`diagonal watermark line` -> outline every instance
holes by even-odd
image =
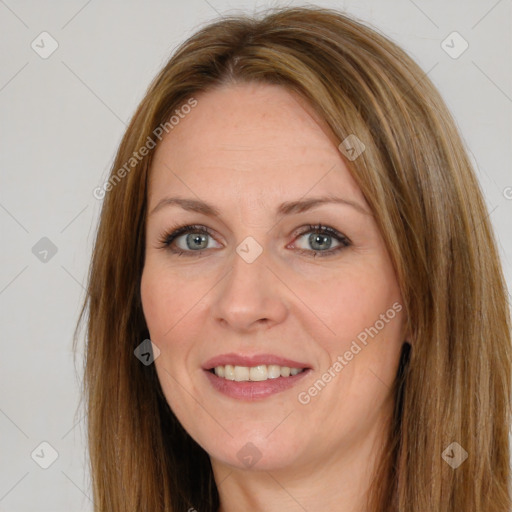
[[[391,387],[387,384],[378,376],[370,369],[372,368],[368,368],[368,369],[381,383],[389,389],[391,389]]]
[[[223,479],[216,483],[217,488],[219,488],[222,483],[224,483],[227,479],[233,472],[234,471],[230,471]]]
[[[472,232],[473,234],[476,229],[476,228],[480,226],[486,219],[489,219],[492,214],[499,206],[499,204],[498,204],[490,211],[487,214],[483,219],[480,219],[480,222],[473,228]]]
[[[165,161],[161,159],[157,160],[157,161],[163,164],[185,187],[197,198],[200,200],[202,200],[191,188],[191,187],[186,184],[181,177],[177,175]]]
[[[88,406],[81,416],[72,426],[61,438],[61,440],[62,440],[68,436],[81,422],[89,416],[90,410],[95,410],[99,406],[96,404],[91,407],[91,409]],[[75,419],[78,412],[79,412],[78,407],[75,411],[74,417]]]
[[[303,510],[307,512],[307,509],[282,485],[270,472],[266,471],[265,471],[288,495],[289,495],[291,499],[297,503]]]
[[[30,62],[26,62],[8,81],[0,88],[0,92],[19,74],[29,63]]]
[[[82,421],[87,415],[88,414],[84,414],[65,434],[61,437],[61,441],[62,440],[66,437],[75,429],[77,425],[79,425]]]
[[[276,277],[301,301],[315,316],[333,335],[337,335],[311,308],[290,288],[286,284],[283,280],[279,278],[276,273],[272,271],[270,267],[267,265],[265,265],[267,269],[271,271],[274,275]]]
[[[112,114],[125,126],[126,126],[126,124],[124,120],[113,110],[109,107],[107,103],[82,80],[64,61],[61,61],[64,66],[87,88]]]
[[[77,279],[62,265],[60,265],[63,270],[77,283],[81,286],[84,291],[87,291],[83,284]]]
[[[439,26],[433,21],[431,17],[426,14],[413,0],[409,0],[409,2],[415,6],[436,28],[440,29],[439,28]]]
[[[2,294],[12,283],[13,282],[28,268],[28,265],[26,265],[11,281],[0,290],[0,294]]]
[[[9,212],[1,203],[0,206],[15,222],[28,234],[29,232],[14,215]]]
[[[231,437],[233,437],[233,435],[214,417],[196,398],[173,376],[172,376],[166,368],[163,368],[166,373],[196,402],[221,428]]]
[[[4,0],[0,0],[0,3],[4,5],[27,29],[30,27],[23,21],[23,19],[19,16],[6,4]]]
[[[285,416],[281,421],[281,422],[274,427],[269,433],[266,437],[267,438],[289,417],[294,411],[293,410]]]
[[[88,0],[84,6],[77,11],[61,28],[61,30],[65,28],[78,14],[82,12],[85,7],[93,0]]]
[[[61,472],[77,489],[92,503],[93,503],[92,499],[68,476],[65,472],[61,470]]]
[[[412,85],[401,94],[400,93],[399,99],[402,101],[406,94],[407,95],[439,64],[439,60],[427,71],[422,74],[422,76],[417,79],[413,85]],[[389,114],[390,110],[395,105],[393,105],[388,108],[387,108],[381,113],[380,117],[383,119]],[[379,114],[381,112],[380,109],[377,113]]]
[[[210,6],[219,16],[223,16],[208,0],[204,0],[204,2]]]
[[[487,173],[484,169],[481,169],[479,164],[474,153],[468,148],[467,147],[467,151],[473,156],[473,160],[475,164],[476,168],[479,173],[485,174],[485,175],[496,187],[501,193],[501,189],[502,190],[495,181],[492,177],[492,176]]]
[[[196,307],[199,302],[222,280],[225,276],[230,273],[232,269],[229,269],[214,285],[192,306],[189,309],[179,320],[177,320],[175,324],[165,332],[164,337],[180,322],[194,307]]]
[[[512,101],[512,100],[498,85],[498,84],[489,77],[476,63],[476,62],[472,60],[473,65],[494,85],[511,103]]]
[[[29,436],[13,421],[1,408],[0,411],[15,427],[28,439],[29,439]]]
[[[1,502],[17,485],[30,473],[28,471],[24,476],[19,479],[0,499]]]
[[[89,205],[86,205],[69,223],[59,232],[62,233],[79,217],[86,209],[87,209]]]
[[[494,10],[494,8],[503,0],[498,0],[494,5],[470,28],[473,29],[480,23],[484,19],[485,19],[490,12]]]
[[[422,82],[423,79],[427,76],[438,66],[439,62],[438,60],[428,71],[425,72],[416,80],[414,84],[404,91],[404,93],[400,95],[400,98],[403,99],[405,95],[409,94],[418,84]],[[384,115],[386,115],[389,113],[389,109],[385,109]]]
[[[405,91],[405,95],[406,94],[416,87],[426,76],[430,74],[433,69],[439,64],[439,61],[438,61],[427,71],[423,73],[421,77],[410,87]]]

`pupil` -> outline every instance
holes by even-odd
[[[192,236],[194,235],[189,235],[189,237],[192,237],[192,244],[195,244],[199,245],[206,240],[206,235],[198,235]],[[190,246],[187,242],[187,246],[188,244],[190,249]],[[198,247],[201,248],[205,248],[203,247]]]
[[[324,242],[324,244],[329,237],[328,235],[314,234],[315,235],[310,235],[313,237],[312,242],[312,246],[314,246],[314,244],[320,244],[320,247],[318,248],[322,248],[322,242]],[[331,246],[329,245],[331,244],[327,243],[323,246],[325,247],[326,246],[327,248]]]

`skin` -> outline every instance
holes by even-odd
[[[389,390],[397,371],[400,349],[405,339],[403,308],[351,359],[306,405],[298,400],[299,393],[308,390],[348,349],[366,327],[372,326],[395,303],[403,304],[390,257],[364,196],[347,169],[337,143],[313,110],[297,95],[276,85],[230,84],[195,96],[199,104],[159,143],[152,164],[148,194],[148,213],[152,211],[163,197],[178,196],[206,201],[221,210],[219,219],[168,204],[147,216],[145,261],[141,285],[143,309],[152,341],[161,351],[154,364],[167,401],[187,431],[209,453],[221,499],[221,511],[362,511],[374,463],[387,431],[392,402]],[[261,400],[248,402],[221,395],[207,381],[202,365],[213,356],[232,352],[243,354],[269,353],[307,363],[313,369],[297,386]],[[179,256],[162,247],[160,237],[175,224],[199,224],[211,229],[206,251],[186,245],[186,233],[173,242],[193,255]],[[351,245],[334,254],[323,256],[304,226],[320,223],[335,229],[350,239]],[[330,194],[358,203],[363,211],[346,204],[325,204],[301,213],[276,218],[275,212],[279,203]],[[235,249],[249,235],[264,249],[254,262],[248,264]],[[236,455],[249,441],[256,447],[259,460],[249,468]],[[332,248],[342,244],[334,238],[328,238]],[[294,235],[303,226],[306,234]]]

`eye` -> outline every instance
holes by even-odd
[[[299,253],[315,257],[320,254],[322,257],[336,253],[351,245],[350,240],[345,236],[333,228],[319,224],[320,225],[308,225],[306,230],[302,230],[298,235],[299,238],[309,234],[309,235],[306,239],[306,244],[313,248],[311,249],[299,249]],[[332,249],[332,238],[339,244]]]
[[[195,256],[201,254],[202,250],[210,249],[209,240],[214,240],[212,233],[207,227],[200,225],[185,225],[173,228],[169,231],[164,232],[159,239],[160,244],[159,248],[166,249],[179,256]],[[318,255],[325,256],[336,253],[351,245],[350,239],[331,227],[319,225],[309,225],[304,228],[296,235],[296,239],[308,234],[306,241],[313,249],[298,248],[299,253],[314,257]],[[332,238],[338,245],[332,248]]]
[[[208,247],[208,237],[213,238],[209,229],[200,225],[186,225],[174,228],[162,235],[159,240],[161,248],[165,248],[178,255],[195,255],[203,250],[211,248],[212,247]],[[182,236],[181,245],[179,243]],[[173,246],[177,244],[177,248]]]

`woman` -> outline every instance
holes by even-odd
[[[509,442],[512,355],[506,288],[481,191],[452,119],[438,92],[419,67],[396,45],[364,25],[338,12],[317,8],[287,8],[268,12],[262,18],[228,17],[204,27],[181,46],[151,84],[123,138],[108,183],[100,190],[104,200],[90,271],[88,295],[79,320],[89,308],[85,384],[95,511],[274,511],[280,510],[505,512],[511,509]]]

